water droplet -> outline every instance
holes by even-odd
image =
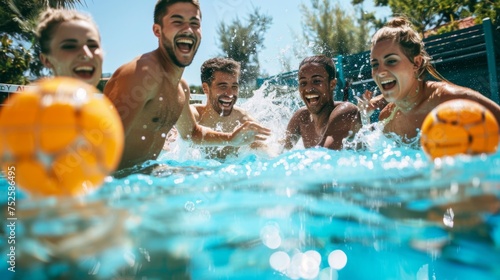
[[[450,207],[446,212],[443,217],[443,222],[445,226],[452,228],[454,224],[454,220],[453,222],[454,217],[454,213],[452,209]]]
[[[269,262],[272,268],[276,270],[277,271],[284,272],[289,267],[290,263],[290,256],[286,253],[282,251],[280,251],[273,253],[270,257]]]
[[[331,268],[338,270],[340,270],[345,267],[345,266],[347,263],[347,255],[341,250],[335,250],[331,252],[328,257],[328,262]]]
[[[144,136],[142,136],[141,139],[144,140],[147,138]]]
[[[301,278],[308,279],[315,279],[318,274],[319,274],[320,268],[320,262],[321,258],[317,252],[315,251],[309,251],[301,255],[301,257],[300,274]],[[318,255],[319,257],[319,262],[318,259]],[[310,253],[313,252],[315,253]]]
[[[318,251],[313,250],[309,250],[304,253],[304,255],[308,256],[312,260],[317,263],[318,267],[320,265],[321,261],[321,256]]]
[[[143,124],[143,128],[146,129],[147,127],[146,123],[144,126]]]
[[[195,209],[195,204],[191,201],[187,201],[184,206],[185,210],[189,212],[193,212]]]
[[[165,132],[164,134],[163,132],[161,135],[162,138],[165,138],[166,136]]]
[[[280,230],[277,224],[268,224],[261,229],[260,233],[260,237],[264,245],[271,249],[275,249],[279,247],[280,246],[282,241],[280,235]]]

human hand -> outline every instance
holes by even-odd
[[[373,92],[369,90],[365,90],[365,92],[363,93],[361,98],[357,96],[354,96],[358,102],[357,101],[357,106],[360,111],[365,112],[368,116],[372,115],[376,108],[372,103],[371,101],[373,96]]]
[[[267,139],[267,135],[268,136],[272,135],[270,129],[266,128],[255,122],[247,121],[235,129],[231,135],[230,140],[230,145],[235,146],[241,146],[251,144],[254,142],[263,141]]]
[[[362,124],[365,125],[370,123],[370,118],[377,108],[376,107],[372,102],[373,92],[369,90],[365,90],[361,98],[357,96],[353,96],[357,99],[357,106],[361,114],[362,120]]]
[[[163,145],[163,150],[168,151],[172,150],[171,149],[170,145],[177,140],[178,134],[178,132],[175,126],[167,133],[167,134],[165,138],[164,147]]]

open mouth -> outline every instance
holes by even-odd
[[[304,96],[306,100],[309,104],[314,105],[318,103],[319,101],[319,95],[315,94],[309,94]]]
[[[88,79],[92,78],[95,71],[95,68],[91,66],[81,66],[74,68],[74,72],[79,78],[84,79]]]
[[[396,84],[396,80],[385,80],[387,81],[382,81],[380,82],[383,89],[384,90],[389,90],[393,88]]]
[[[176,45],[179,50],[184,53],[189,53],[192,49],[195,41],[193,39],[189,38],[181,38],[176,41]]]
[[[221,107],[226,108],[231,108],[234,103],[234,98],[224,97],[220,97],[222,98],[218,98],[220,99],[218,100],[221,106]]]

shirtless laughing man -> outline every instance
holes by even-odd
[[[167,134],[174,125],[183,139],[190,139],[197,144],[210,145],[224,145],[239,146],[249,144],[257,140],[265,140],[270,133],[269,129],[265,128],[254,122],[246,122],[231,133],[216,132],[197,124],[189,105],[190,95],[187,82],[181,79],[185,67],[191,64],[201,40],[201,12],[198,0],[159,0],[155,5],[153,31],[159,42],[159,46],[156,50],[144,54],[121,66],[113,75],[105,87],[104,92],[113,102],[121,117],[125,133],[125,147],[118,170],[133,166],[147,160],[156,159],[161,151]]]

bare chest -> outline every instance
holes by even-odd
[[[235,110],[228,116],[223,116],[217,115],[214,111],[204,110],[203,111],[199,111],[200,115],[198,122],[199,124],[221,132],[230,132],[234,131],[234,129],[238,127],[248,119],[245,116]]]
[[[226,120],[222,118],[221,118],[202,117],[199,122],[199,124],[221,132],[231,132],[237,127],[240,125],[240,121],[236,120]]]
[[[414,138],[418,136],[419,131],[425,118],[427,113],[423,111],[416,112],[409,114],[402,113],[401,111],[396,111],[392,119],[387,119],[387,123],[384,129],[385,132],[395,133],[401,137],[405,140],[409,140]]]
[[[313,122],[309,121],[305,122],[303,122],[300,126],[300,132],[304,146],[305,148],[314,147],[318,144],[321,139],[321,133],[317,131],[315,127]]]
[[[160,130],[164,128],[169,129],[176,123],[179,118],[183,108],[186,99],[185,95],[175,91],[172,92],[158,93],[155,97],[147,101],[143,109],[143,116],[142,118],[144,123],[148,123],[152,129],[156,130]]]

